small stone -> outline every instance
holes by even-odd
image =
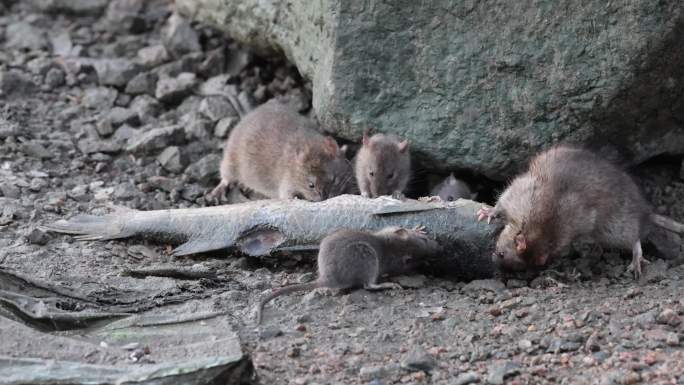
[[[237,113],[230,102],[225,97],[219,96],[208,96],[203,99],[199,107],[199,112],[209,119],[213,122],[216,122],[223,118],[231,116],[236,117]]]
[[[181,152],[179,148],[175,146],[170,146],[165,149],[157,156],[157,160],[163,168],[170,172],[175,173],[181,173],[186,166],[185,159]]]
[[[239,120],[239,117],[230,116],[220,119],[216,124],[214,131],[214,136],[218,138],[227,138],[230,132],[235,126]]]
[[[363,381],[367,381],[374,380],[378,380],[389,377],[397,373],[401,370],[400,366],[396,364],[389,364],[384,366],[362,366],[359,371],[359,375]]]
[[[177,57],[181,56],[187,53],[199,51],[201,50],[198,33],[193,29],[188,21],[177,13],[173,13],[169,18],[163,34],[163,43],[167,50]]]
[[[111,0],[108,5],[105,17],[110,29],[123,32],[129,32],[138,33],[144,31],[145,25],[145,21],[141,12],[144,4],[144,0]]]
[[[157,66],[169,60],[169,55],[165,47],[161,44],[143,48],[138,51],[137,56],[139,63],[147,68],[152,68]]]
[[[84,106],[88,108],[108,108],[113,106],[116,99],[118,95],[118,91],[112,88],[102,87],[98,87],[94,88],[90,88],[85,90],[83,97],[81,101]]]
[[[151,176],[147,181],[150,186],[156,189],[159,189],[164,191],[169,192],[173,191],[178,185],[175,179],[170,178],[161,176]]]
[[[43,29],[34,26],[28,23],[29,22],[20,21],[7,26],[5,33],[5,46],[8,48],[12,48],[33,51],[37,51],[45,49],[47,46],[47,40]]]
[[[190,93],[197,83],[197,79],[195,73],[182,73],[174,78],[160,78],[157,83],[155,94],[156,98],[165,103],[178,103]]]
[[[470,372],[460,373],[452,383],[454,385],[466,385],[479,382],[480,380],[480,376],[479,374],[475,372],[469,371]]]
[[[287,357],[294,358],[299,357],[301,353],[301,349],[298,347],[290,347],[286,353]]]
[[[109,85],[117,87],[123,87],[141,71],[142,67],[139,65],[127,59],[97,59],[92,61],[92,64],[96,71],[101,85]]]
[[[49,37],[52,48],[53,55],[58,56],[67,57],[72,56],[73,44],[70,35],[68,31],[64,30],[55,34],[51,34]]]
[[[122,125],[126,124],[134,127],[139,126],[141,122],[138,114],[135,110],[127,108],[115,107],[110,110],[105,119],[109,121],[113,127],[117,128]]]
[[[48,182],[45,179],[41,178],[33,178],[30,183],[29,190],[36,192],[37,192],[43,189],[44,187],[48,186]]]
[[[427,372],[431,371],[437,364],[434,358],[430,355],[420,346],[416,346],[407,354],[406,358],[402,361],[401,366],[406,369],[410,370],[415,371],[421,370]]]
[[[135,95],[142,94],[154,95],[158,79],[158,75],[153,72],[144,72],[137,75],[129,81],[126,87],[125,92],[129,94]]]
[[[90,138],[85,138],[78,141],[77,146],[80,151],[85,154],[100,153],[116,153],[120,152],[123,148],[123,144],[121,142],[114,140],[98,140]]]
[[[96,125],[96,130],[98,134],[102,137],[107,137],[113,134],[115,130],[114,127],[110,121],[106,119],[101,119],[103,120],[98,121]]]
[[[31,5],[44,12],[60,12],[77,15],[91,15],[98,16],[103,12],[109,1],[110,0],[42,0],[40,1],[30,1]]]
[[[162,109],[162,105],[154,98],[150,96],[146,95],[142,95],[135,97],[131,103],[129,108],[136,112],[142,121],[146,123],[154,120],[160,113]]]
[[[64,73],[61,69],[57,68],[51,68],[46,74],[44,79],[45,85],[51,88],[56,88],[61,86],[66,83],[66,78]]]
[[[119,185],[114,188],[113,193],[114,198],[119,199],[129,199],[135,197],[139,192],[137,188],[130,182],[126,182]]]
[[[0,71],[0,96],[23,96],[34,91],[36,87],[35,83],[29,78],[29,76],[17,70],[11,70],[7,71]]]
[[[677,313],[673,310],[669,308],[664,308],[658,315],[656,319],[657,323],[673,326],[677,326],[681,321],[681,320]]]
[[[200,52],[186,54],[179,59],[163,64],[155,68],[155,72],[157,72],[160,77],[175,77],[185,72],[193,73],[197,73],[197,69],[203,58],[203,54]]]
[[[76,201],[84,202],[89,200],[88,191],[89,188],[88,185],[78,185],[71,189],[67,194],[68,197]]]
[[[506,361],[506,362],[494,364],[490,366],[488,375],[487,380],[490,384],[498,385],[503,384],[505,378],[519,373],[520,369],[520,364],[510,361]]]
[[[532,346],[532,342],[529,340],[523,339],[518,342],[518,346],[520,349],[521,350],[525,351],[531,348]]]
[[[115,102],[115,106],[120,107],[126,108],[129,104],[131,102],[132,98],[131,96],[125,93],[119,93],[119,94]]]
[[[35,228],[30,231],[26,237],[29,243],[39,245],[45,245],[50,241],[51,237],[44,231],[38,228]]]
[[[260,332],[259,336],[261,340],[263,340],[270,339],[275,337],[282,336],[283,334],[282,330],[274,326],[270,326],[272,327],[268,327]]]
[[[207,139],[211,136],[210,132],[212,124],[209,120],[205,118],[197,112],[192,111],[183,115],[180,120],[185,129],[186,137],[187,140],[198,139]]]
[[[423,275],[414,275],[410,276],[396,276],[393,280],[404,288],[414,289],[418,289],[424,287],[426,282],[426,277]]]
[[[185,184],[182,191],[181,195],[183,199],[188,201],[193,202],[198,198],[204,195],[205,190],[196,184]]]
[[[141,153],[160,150],[169,146],[169,145],[182,143],[185,137],[183,127],[176,125],[171,126],[156,128],[148,131],[144,131],[136,137],[132,138],[130,143],[125,150],[135,153]]]
[[[674,347],[676,347],[680,345],[680,341],[679,336],[675,333],[668,333],[666,337],[665,343],[669,346]]]
[[[21,193],[20,189],[12,183],[10,182],[3,182],[5,183],[0,183],[0,191],[4,197],[15,199],[19,198]]]
[[[197,181],[203,184],[208,185],[212,181],[218,179],[219,173],[219,165],[222,158],[219,154],[208,154],[186,168],[185,173],[189,178],[190,180]]]
[[[297,323],[302,324],[306,323],[311,322],[312,318],[310,314],[303,314],[299,316],[297,316],[296,321]]]
[[[485,291],[489,291],[497,293],[505,290],[505,285],[501,281],[493,279],[484,279],[480,280],[473,280],[467,284],[462,288],[463,292],[476,292],[484,290]]]
[[[46,148],[36,141],[29,141],[21,144],[21,151],[28,156],[40,159],[49,159],[53,157],[53,154],[46,149]]]

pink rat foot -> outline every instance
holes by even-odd
[[[633,273],[635,280],[639,280],[642,275],[642,264],[648,264],[651,262],[644,258],[640,242],[639,240],[633,247],[633,257],[632,261],[628,267],[628,271],[630,271]]]
[[[491,207],[483,207],[479,209],[477,213],[478,221],[481,221],[486,218],[487,219],[487,223],[490,224],[492,219],[497,217],[496,216],[495,208]]]

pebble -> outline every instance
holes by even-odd
[[[135,153],[144,153],[163,149],[173,144],[179,144],[183,142],[185,136],[183,127],[179,125],[172,125],[174,126],[161,127],[150,130],[144,131],[135,137],[131,139],[131,143],[127,146],[126,150]]]
[[[66,83],[66,75],[61,69],[57,68],[50,68],[46,74],[44,79],[45,85],[52,89],[52,88],[56,88],[61,86]]]
[[[109,1],[110,0],[51,0],[47,1],[43,0],[44,1],[34,1],[28,2],[33,6],[44,12],[61,12],[78,15],[92,15],[96,16],[102,14]]]
[[[119,199],[129,199],[134,197],[138,195],[139,193],[138,189],[130,182],[124,182],[115,187],[112,193],[114,198]]]
[[[118,91],[112,88],[104,87],[96,87],[94,88],[89,88],[85,90],[81,101],[84,106],[88,108],[108,108],[113,106],[116,99],[118,95]]]
[[[36,192],[38,192],[48,185],[48,183],[45,179],[36,177],[32,179],[29,186],[29,190]]]
[[[127,94],[136,95],[142,94],[155,95],[156,87],[158,79],[158,75],[153,72],[142,72],[137,75],[129,81],[126,87],[125,91]]]
[[[263,340],[270,339],[275,337],[282,336],[283,334],[282,330],[278,328],[275,326],[269,326],[262,330],[259,334],[260,339]]]
[[[157,156],[157,160],[163,168],[170,172],[175,173],[181,173],[186,165],[186,161],[180,150],[177,146],[171,146],[166,148]]]
[[[139,64],[127,59],[94,59],[92,64],[97,73],[100,84],[118,87],[123,87],[140,72],[142,68]]]
[[[219,165],[222,158],[220,154],[208,154],[186,168],[185,173],[189,178],[190,180],[197,181],[203,184],[207,185],[210,181],[218,179],[219,175]]]
[[[158,80],[155,93],[156,98],[162,102],[171,104],[179,102],[191,93],[192,89],[197,85],[197,76],[193,73],[184,72],[174,78],[166,77],[162,77]]]
[[[32,140],[26,142],[21,145],[21,151],[28,156],[35,158],[42,159],[51,159],[54,155],[46,149],[46,148],[36,141]]]
[[[211,136],[210,131],[212,126],[212,122],[207,119],[197,112],[192,111],[183,115],[180,120],[182,125],[184,126],[186,137],[187,140],[198,139],[207,139]]]
[[[479,374],[475,372],[470,371],[468,372],[462,373],[457,376],[453,381],[452,384],[455,385],[466,385],[479,382],[480,380],[480,376]]]
[[[5,47],[33,51],[43,50],[47,47],[48,43],[43,29],[36,27],[25,21],[20,21],[8,25],[5,31]]]
[[[10,70],[8,71],[0,71],[0,96],[4,95],[7,96],[24,96],[34,91],[36,87],[35,83],[24,73],[17,70]]]
[[[134,110],[129,108],[115,107],[110,110],[105,119],[110,122],[113,127],[117,128],[122,125],[126,124],[134,127],[139,126],[141,122],[138,113]]]
[[[164,63],[169,60],[169,55],[166,49],[163,45],[159,44],[160,45],[156,45],[145,47],[139,50],[137,54],[137,59],[139,63],[147,68],[152,68]]]
[[[230,116],[220,119],[216,124],[214,130],[214,136],[218,138],[227,138],[229,133],[235,126],[239,120],[239,117]]]
[[[77,146],[80,151],[85,154],[100,153],[106,153],[113,154],[122,151],[123,147],[123,143],[119,141],[113,140],[104,140],[98,139],[86,138],[78,141]]]
[[[497,363],[490,366],[488,373],[487,379],[488,383],[496,385],[504,384],[504,380],[505,378],[519,373],[521,367],[517,362],[507,361],[502,363]]]
[[[366,381],[383,379],[399,373],[400,373],[401,369],[400,365],[394,364],[389,364],[382,366],[374,365],[362,366],[359,370],[359,375],[362,380]]]
[[[423,371],[428,372],[432,370],[437,364],[436,360],[421,347],[420,346],[416,346],[409,352],[405,358],[401,363],[401,367],[409,370],[416,371]]]
[[[116,30],[114,31],[139,33],[144,31],[145,27],[145,21],[142,17],[141,12],[144,4],[144,0],[111,0],[107,8],[105,16],[110,30]]]
[[[89,200],[88,191],[89,188],[88,185],[78,185],[71,189],[67,194],[68,197],[76,201],[85,202]]]
[[[215,122],[227,117],[233,117],[237,116],[237,113],[228,99],[222,96],[208,96],[202,100],[199,106],[199,112],[212,121]]]
[[[26,237],[29,243],[39,245],[44,245],[48,243],[51,239],[50,235],[46,232],[38,228],[35,228],[30,231]]]
[[[162,105],[154,98],[148,95],[139,95],[133,99],[131,103],[129,108],[136,112],[140,118],[143,123],[146,123],[155,120],[160,113],[162,109]]]
[[[168,51],[177,57],[181,56],[187,53],[199,51],[202,49],[199,41],[199,37],[197,33],[186,19],[177,13],[173,13],[169,18],[163,36],[163,41],[164,45]]]
[[[481,280],[474,280],[470,282],[463,286],[462,291],[465,293],[469,292],[488,291],[498,293],[504,291],[506,287],[505,287],[504,283],[499,280],[491,279],[483,279]]]
[[[423,275],[414,275],[410,276],[397,276],[392,280],[400,285],[404,288],[408,288],[417,289],[424,287],[426,283],[426,277]]]
[[[681,320],[677,313],[673,310],[669,308],[665,308],[660,312],[656,318],[656,321],[661,324],[664,324],[672,326],[677,326],[681,321]]]
[[[178,182],[174,178],[170,178],[162,176],[150,176],[147,181],[150,186],[156,189],[159,189],[168,192],[172,191],[178,186]]]

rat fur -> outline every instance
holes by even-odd
[[[317,288],[346,289],[363,287],[368,290],[390,289],[400,287],[395,283],[378,283],[381,277],[401,274],[410,271],[418,265],[416,258],[432,255],[441,251],[440,245],[425,234],[421,228],[410,230],[400,227],[387,227],[373,233],[360,231],[339,230],[324,238],[321,242],[318,255],[318,278],[313,282],[291,285],[274,289],[259,302],[257,309],[257,323],[261,323],[263,307],[266,303],[279,296],[299,291],[309,291]]]
[[[299,198],[311,201],[320,201],[347,192],[353,184],[353,171],[350,163],[345,156],[346,146],[339,147],[333,138],[325,137],[316,130],[314,123],[297,113],[287,106],[277,101],[273,100],[258,107],[245,116],[230,134],[226,142],[220,168],[221,181],[210,194],[209,198],[216,198],[233,185],[238,184],[268,197],[284,199]]]
[[[369,138],[367,133],[364,133],[362,143],[355,160],[355,174],[358,187],[362,196],[373,198],[384,195],[390,195],[403,193],[407,186],[411,175],[411,165],[408,140],[402,140],[396,136],[383,134],[376,134]]]
[[[478,213],[478,219],[502,219],[504,226],[497,240],[493,261],[503,269],[516,270],[546,266],[550,258],[562,256],[567,253],[573,241],[580,238],[592,239],[600,245],[633,251],[630,269],[637,279],[642,275],[642,263],[648,263],[643,257],[641,242],[653,224],[681,234],[684,226],[666,217],[654,213],[635,182],[627,173],[590,151],[566,146],[557,146],[536,156],[530,163],[528,171],[515,178],[501,195],[494,208],[483,208]]]
[[[474,200],[478,193],[473,193],[468,185],[463,181],[456,178],[452,172],[450,175],[432,189],[431,196],[439,196],[443,201],[447,201],[449,202],[454,201],[460,198]]]

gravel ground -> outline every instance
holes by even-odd
[[[105,288],[138,298],[142,311],[177,312],[201,309],[227,311],[222,323],[240,335],[243,347],[253,360],[258,384],[467,384],[471,383],[550,384],[684,384],[684,307],[681,238],[660,236],[646,254],[651,261],[641,282],[634,282],[626,271],[629,256],[581,245],[573,257],[560,261],[544,273],[457,283],[423,276],[398,277],[403,290],[380,292],[355,291],[340,293],[319,291],[277,299],[266,307],[264,324],[256,330],[251,317],[257,295],[272,286],[312,279],[312,255],[257,259],[219,253],[186,258],[170,258],[167,246],[138,241],[76,242],[69,237],[44,233],[37,226],[78,213],[104,213],[109,203],[144,210],[205,206],[203,195],[217,180],[222,141],[246,110],[277,96],[305,114],[311,109],[311,89],[291,65],[279,58],[264,60],[211,29],[196,26],[175,15],[168,1],[133,1],[91,2],[73,1],[68,9],[33,8],[30,2],[0,2],[0,267],[70,288],[92,287],[93,296]],[[634,170],[658,211],[684,220],[684,187],[680,158],[655,159]],[[216,280],[122,279],[121,271],[160,265],[200,266],[220,272]],[[0,346],[0,355],[34,356],[34,351],[20,344]],[[103,363],[99,358],[81,357],[82,362]],[[171,301],[191,293],[191,301]],[[109,356],[107,363],[122,363]],[[232,202],[245,198],[234,194]],[[52,357],[48,350],[39,356]]]

